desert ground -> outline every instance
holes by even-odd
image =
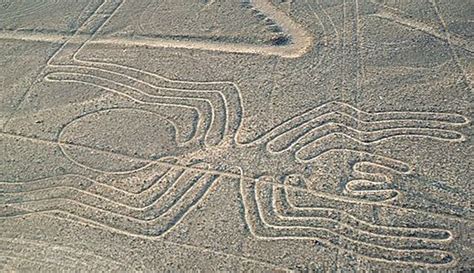
[[[474,3],[462,0],[50,0],[0,0],[0,264],[1,271],[153,271],[164,270],[341,272],[375,271],[473,271],[473,141]]]

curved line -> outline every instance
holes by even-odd
[[[319,240],[324,242],[338,249],[349,252],[353,253],[358,256],[365,257],[369,259],[374,260],[393,263],[394,262],[406,264],[417,264],[427,266],[434,266],[438,267],[443,266],[449,266],[453,265],[457,261],[451,253],[438,250],[428,250],[432,253],[436,252],[450,255],[454,259],[448,263],[442,264],[437,264],[418,262],[411,262],[399,260],[388,260],[380,258],[376,258],[369,256],[353,251],[339,247],[330,242],[325,240],[318,237],[312,237],[290,236],[270,237],[260,236],[253,226],[252,224],[252,220],[249,219],[250,212],[247,204],[245,212],[245,218],[248,224],[251,234],[257,238],[264,240],[284,240],[288,239],[293,240]],[[257,214],[261,221],[266,225],[276,229],[283,229],[278,227],[270,225],[269,226],[261,216],[260,206],[257,201]],[[241,175],[241,196],[245,203],[246,192],[245,187],[243,181],[244,177]],[[379,247],[389,251],[393,251],[397,252],[397,250],[384,247]],[[419,253],[424,251],[418,250],[413,251],[407,250],[405,251],[410,252],[417,252]],[[347,240],[354,241],[349,239]]]
[[[97,210],[107,214],[110,214],[125,218],[138,223],[139,224],[149,224],[158,221],[164,215],[168,213],[173,209],[180,205],[182,199],[193,190],[198,183],[195,183],[182,195],[169,207],[162,213],[155,217],[150,219],[140,219],[134,216],[131,216],[111,211],[106,209],[93,206],[71,198],[65,198],[61,197],[57,198],[47,198],[38,200],[34,200],[22,201],[16,203],[12,203],[4,204],[10,207],[14,207],[17,205],[25,204],[40,203],[48,204],[48,203],[56,201],[64,201],[88,208],[92,210]],[[40,210],[31,211],[28,213],[39,214],[56,210],[58,211],[65,212],[59,207],[59,208]],[[207,193],[212,185],[216,182],[217,178],[213,178],[210,175],[210,184],[205,191]],[[5,218],[3,219],[14,217],[18,215],[13,216],[0,216],[0,219]],[[200,181],[207,175],[202,174],[198,181]],[[100,221],[88,219],[91,221],[100,223]],[[175,223],[171,225],[174,226],[178,225],[180,223]],[[204,196],[198,198],[198,202],[204,197]],[[76,214],[65,211],[68,213],[74,215]],[[184,218],[180,216],[181,220]],[[162,234],[155,236],[160,236],[164,234]],[[181,212],[175,213],[180,214]],[[22,213],[21,215],[26,215]],[[169,225],[170,223],[165,224]]]
[[[289,188],[286,184],[284,188],[286,194],[284,195],[285,199],[292,208],[297,211],[305,212],[326,211],[331,212],[335,212],[338,214],[338,218],[342,218],[346,217],[357,222],[359,224],[375,229],[380,229],[384,230],[388,232],[397,232],[395,231],[404,232],[418,232],[422,233],[427,232],[448,233],[448,237],[441,239],[437,239],[440,241],[451,241],[455,238],[451,231],[442,229],[432,228],[417,228],[397,227],[380,225],[376,225],[364,220],[359,219],[356,217],[343,210],[327,207],[314,207],[298,206],[293,203],[289,197],[289,193],[288,190]],[[419,237],[402,235],[403,236],[389,235],[391,236],[411,238],[419,238],[429,240],[435,240],[429,238],[425,234],[425,237],[417,236]],[[300,190],[299,188],[295,190]]]
[[[152,200],[148,200],[144,206],[135,206],[120,202],[121,201],[116,201],[102,195],[93,193],[89,191],[85,190],[72,186],[54,186],[37,189],[3,193],[7,196],[10,195],[22,195],[35,194],[39,192],[47,192],[45,193],[53,192],[53,190],[60,189],[75,191],[95,198],[102,199],[116,205],[135,211],[144,211],[149,208],[153,206],[157,203],[162,200],[162,196],[163,197],[170,193],[171,190],[180,182],[184,175],[184,171],[181,172],[167,189]],[[28,202],[34,202],[45,201],[53,199],[66,199],[79,202],[79,203],[87,205],[87,204],[78,200],[72,198],[64,197],[53,197],[51,198],[48,197],[44,198],[40,198],[32,200],[28,200]],[[128,195],[140,196],[144,195],[143,193],[135,194],[127,192],[123,190],[117,189],[117,191],[124,192]],[[17,204],[27,202],[22,200],[23,201],[4,203],[5,205],[12,204]],[[168,175],[166,174],[158,180],[155,185]],[[103,184],[96,181],[92,183]],[[127,197],[132,200],[133,197]],[[108,209],[102,208],[106,211]]]
[[[361,229],[345,223],[341,221],[325,217],[300,217],[288,216],[284,215],[284,210],[280,211],[280,210],[277,206],[277,192],[285,187],[281,185],[280,190],[276,185],[271,185],[273,193],[272,196],[272,210],[276,215],[277,218],[284,221],[298,220],[305,221],[311,220],[320,221],[325,221],[336,224],[357,232],[364,234],[368,236],[372,236],[378,239],[397,239],[399,240],[398,244],[406,245],[402,247],[392,247],[395,249],[401,249],[399,250],[410,249],[409,245],[417,242],[420,240],[424,240],[428,242],[437,244],[450,242],[452,238],[442,239],[437,239],[418,237],[412,236],[414,237],[399,236],[389,235],[378,233],[373,232]],[[364,240],[357,240],[358,233],[351,236],[347,236],[342,234],[337,231],[338,226],[333,229],[329,227],[318,227],[307,225],[302,226],[296,225],[289,225],[288,227],[296,228],[300,227],[305,228],[313,228],[326,230],[336,235],[342,236],[347,238],[351,238],[356,241],[360,242],[364,242],[370,244],[370,237]],[[384,246],[383,243],[372,243],[375,245],[380,246]],[[414,249],[422,249],[424,248],[419,248],[415,247]],[[434,248],[426,248],[423,249],[433,249]],[[365,241],[368,240],[369,242]],[[396,244],[395,242],[392,243]]]
[[[311,162],[315,160],[324,154],[329,151],[340,150],[351,150],[353,149],[348,149],[332,148],[328,150],[306,159],[303,158],[299,155],[301,154],[303,149],[307,149],[308,146],[312,145],[316,142],[321,142],[328,141],[330,142],[329,138],[335,136],[341,136],[345,138],[345,139],[349,139],[353,141],[357,144],[365,147],[369,147],[371,143],[375,143],[382,142],[383,140],[372,142],[364,142],[352,137],[342,133],[331,133],[329,134],[309,143],[306,144],[301,147],[295,152],[295,158],[301,162]],[[400,136],[393,136],[389,138],[396,138],[405,137],[402,135]],[[424,137],[426,136],[422,136],[420,137]],[[324,147],[323,144],[322,147]]]
[[[82,200],[71,197],[47,197],[30,200],[14,202],[4,203],[6,205],[41,202],[48,202],[52,200],[67,200],[93,208],[132,219],[135,219],[141,221],[146,221],[150,222],[157,219],[181,202],[180,201],[204,176],[204,174],[200,174],[190,177],[192,178],[184,182],[188,182],[197,178],[199,179],[195,183],[185,184],[187,189],[178,199],[166,200],[168,201],[164,211],[153,218],[145,220],[141,219],[142,217],[133,216],[107,209],[106,206],[97,206],[88,204]],[[136,212],[144,213],[150,208],[154,206],[159,202],[163,200],[164,197],[172,195],[171,190],[175,190],[177,185],[182,182],[185,172],[181,172],[166,191],[161,194],[148,204],[141,207],[137,207],[116,201],[109,198],[80,189],[72,187],[59,186],[25,192],[12,192],[7,194],[14,195],[35,194],[38,192],[51,192],[52,189],[63,189],[70,190],[81,193],[85,195],[104,200],[113,204],[130,210]]]
[[[56,176],[52,176],[38,179],[20,182],[0,182],[0,185],[9,186],[33,186],[29,184],[39,183],[39,184],[48,182],[48,179],[55,178],[77,178],[87,180],[92,185],[96,184],[98,186],[103,187],[109,190],[113,191],[118,192],[127,196],[127,198],[136,199],[136,196],[140,196],[144,193],[148,191],[152,188],[170,173],[172,170],[171,168],[164,172],[160,177],[147,187],[142,189],[137,192],[130,192],[125,190],[108,184],[100,181],[91,179],[85,176],[77,174],[68,174]],[[5,193],[23,193],[59,188],[63,188],[80,189],[79,187],[71,186],[46,186],[44,187],[38,187],[33,190],[21,190],[17,192],[2,192]],[[102,197],[107,199],[107,197],[101,196]]]
[[[379,112],[366,112],[358,109],[346,103],[336,101],[332,101],[323,104],[315,108],[310,109],[285,121],[266,132],[249,141],[238,141],[238,143],[244,146],[251,145],[255,145],[272,139],[296,128],[304,125],[323,116],[331,114],[339,114],[350,117],[359,122],[374,123],[385,121],[393,121],[397,122],[410,121],[431,121],[454,126],[463,126],[469,124],[469,119],[463,115],[446,113],[426,112],[395,111]],[[384,115],[412,115],[411,117],[401,119],[395,118],[384,118]],[[463,122],[448,121],[449,118],[461,118]],[[319,114],[315,117],[311,117],[314,113],[322,110],[326,113]],[[356,112],[356,115],[348,114],[346,109]],[[430,119],[419,119],[416,115],[428,117]],[[440,118],[436,119],[436,115],[445,116],[444,121]],[[371,122],[370,118],[377,118]],[[302,119],[302,121],[297,121],[298,119]],[[431,118],[429,115],[435,116]],[[295,125],[292,123],[298,123]],[[326,110],[325,108],[330,108]],[[286,130],[285,128],[289,126]]]
[[[167,105],[180,107],[187,108],[194,110],[195,112],[198,116],[198,123],[201,123],[201,115],[200,111],[196,107],[188,106],[181,104],[176,104],[156,103],[152,103],[139,100],[119,91],[100,85],[96,85],[96,84],[83,81],[75,80],[62,80],[62,81],[82,84],[89,85],[106,90],[107,91],[114,93],[127,98],[135,102],[146,105]],[[188,143],[192,141],[192,138],[184,142],[181,143],[184,144]],[[155,113],[157,113],[156,112],[148,110],[146,110]],[[179,127],[175,129],[179,130]],[[108,108],[111,109],[116,109],[114,108]],[[54,81],[56,80],[51,80]]]
[[[451,130],[427,128],[411,127],[406,127],[383,129],[370,131],[358,130],[352,127],[342,123],[332,122],[327,122],[322,125],[311,129],[303,133],[296,139],[292,141],[285,141],[286,145],[281,149],[276,150],[270,147],[272,145],[284,136],[280,135],[274,138],[265,144],[268,151],[277,154],[284,152],[293,148],[310,135],[316,132],[323,131],[328,127],[336,126],[336,128],[330,130],[323,135],[308,141],[303,147],[310,145],[310,144],[330,135],[335,134],[343,135],[358,142],[368,144],[374,144],[381,143],[392,138],[407,137],[416,137],[425,138],[443,141],[456,142],[461,142],[465,140],[465,136],[456,131]],[[435,132],[442,136],[442,133],[455,135],[459,138],[453,138],[436,136]],[[379,136],[369,140],[362,139],[378,134]],[[348,130],[350,133],[344,133],[343,130]],[[387,133],[388,135],[384,137],[383,133]],[[420,134],[426,131],[426,134]]]
[[[92,86],[103,89],[107,91],[115,93],[121,96],[126,97],[136,102],[147,105],[168,105],[194,109],[199,113],[200,109],[190,106],[186,106],[182,104],[165,103],[155,102],[148,102],[138,99],[132,97],[132,96],[116,90],[105,86],[80,80],[62,79],[58,80],[49,78],[50,75],[59,74],[72,75],[98,79],[107,82],[112,82],[112,84],[116,84],[126,88],[134,90],[140,92],[135,88],[124,84],[116,83],[108,79],[87,74],[78,73],[74,73],[66,72],[68,73],[58,72],[54,72],[47,75],[46,78],[51,81],[62,82],[70,82],[83,84]],[[203,101],[210,106],[210,119],[209,126],[204,126],[209,128],[204,128],[204,138],[206,139],[208,135],[211,124],[214,122],[214,110],[211,103],[205,99],[193,98],[199,101]],[[158,96],[155,98],[164,99],[172,99],[177,97],[164,97]],[[185,100],[190,98],[182,97],[177,98]],[[201,118],[200,117],[198,123],[202,123]],[[145,94],[147,97],[153,97],[151,96]]]
[[[208,93],[212,94],[217,93],[220,98],[223,102],[223,109],[225,118],[223,128],[224,128],[223,139],[227,133],[228,129],[228,121],[230,118],[229,109],[228,111],[229,104],[225,96],[221,91],[217,90],[202,90],[182,89],[163,87],[158,86],[145,81],[139,79],[135,77],[113,71],[95,67],[91,66],[67,65],[58,66],[63,69],[66,68],[94,70],[115,75],[126,78],[133,81],[150,87],[159,90],[163,90],[180,92],[203,93]],[[212,109],[214,109],[214,104],[208,99],[196,97],[165,96],[161,95],[153,95],[146,92],[138,88],[133,87],[110,79],[90,74],[78,73],[74,72],[52,71],[44,77],[49,80],[49,75],[53,74],[80,74],[103,79],[107,80],[115,84],[123,86],[128,86],[128,88],[132,88],[141,94],[145,95],[149,97],[160,98],[160,97],[167,98],[171,98],[184,99],[186,98],[200,100],[204,100],[208,102]],[[61,81],[59,80],[53,80],[56,81]]]

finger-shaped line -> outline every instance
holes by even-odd
[[[241,125],[244,111],[242,101],[242,93],[239,87],[235,83],[228,81],[208,81],[202,82],[196,81],[174,80],[140,69],[123,65],[97,61],[90,62],[74,59],[79,63],[84,64],[108,71],[130,76],[137,79],[141,79],[143,82],[164,88],[176,89],[192,91],[202,90],[206,92],[210,90],[214,90],[220,94],[221,94],[227,106],[229,136],[233,136],[235,138]]]
[[[214,122],[214,110],[207,100],[200,99],[196,99],[159,96],[152,97],[142,94],[133,87],[115,82],[108,79],[90,75],[88,74],[64,72],[53,72],[45,77],[48,81],[63,82],[69,82],[83,84],[96,87],[120,95],[140,104],[151,105],[164,105],[181,107],[191,109],[195,111],[198,117],[197,133],[189,141],[195,138],[200,139],[207,139],[212,125]]]
[[[14,204],[9,204],[3,207],[0,218],[9,218],[24,215],[38,213],[53,212],[64,213],[90,220],[109,227],[127,231],[135,234],[149,236],[161,236],[179,223],[184,217],[207,193],[218,177],[217,175],[204,174],[201,178],[188,189],[179,199],[174,201],[172,205],[160,214],[148,219],[138,219],[134,217],[113,212],[85,204],[80,201],[62,198],[34,201],[21,202]]]
[[[11,198],[17,198],[23,194],[25,196],[33,196],[42,199],[38,196],[53,195],[57,197],[67,195],[71,196],[82,192],[86,192],[91,195],[106,199],[111,202],[115,202],[126,206],[138,208],[146,206],[165,192],[169,185],[173,183],[182,173],[182,171],[174,170],[168,170],[166,173],[154,179],[150,185],[137,192],[132,192],[125,190],[79,175],[68,175],[57,177],[54,179],[44,179],[27,182],[0,182],[0,190],[6,198],[10,194]],[[8,202],[7,198],[4,202]]]
[[[206,101],[213,110],[214,118],[213,128],[214,128],[212,141],[217,141],[214,145],[220,141],[234,129],[229,127],[236,126],[228,122],[234,122],[236,113],[231,113],[230,107],[235,107],[230,105],[222,91],[217,90],[195,89],[188,89],[164,87],[159,85],[155,85],[147,81],[124,74],[90,66],[59,66],[60,71],[55,71],[58,69],[49,69],[53,71],[49,73],[78,73],[96,76],[107,79],[118,84],[127,85],[134,87],[136,91],[145,96],[148,96],[152,98],[163,97],[183,99],[186,98]]]
[[[266,207],[267,216],[271,223],[278,226],[299,227],[303,229],[310,228],[324,229],[337,236],[343,236],[354,240],[381,246],[386,246],[397,249],[433,249],[438,248],[445,244],[446,240],[435,240],[424,238],[395,236],[382,233],[377,233],[365,230],[359,227],[350,225],[341,221],[326,217],[295,217],[293,214],[293,207],[287,202],[285,190],[283,186],[278,186],[270,184],[261,184],[257,186],[257,195],[260,191],[260,196],[265,194],[270,200],[265,199],[260,202],[269,204],[261,205]]]
[[[173,191],[176,186],[182,184],[189,179],[191,174],[183,175],[184,171],[180,170],[174,170],[162,177],[155,183],[155,187],[150,190],[142,192],[138,194],[133,194],[120,190],[113,190],[109,187],[105,187],[109,191],[97,191],[97,182],[90,180],[83,184],[75,183],[71,185],[58,185],[40,188],[33,190],[21,190],[12,192],[4,193],[5,198],[4,203],[12,203],[30,201],[37,201],[57,198],[73,199],[90,205],[99,207],[112,210],[118,213],[129,210],[145,211],[150,208],[158,204],[165,206],[167,204],[161,199],[171,199],[166,194]]]
[[[280,226],[272,224],[266,217],[268,216],[265,210],[265,205],[258,201],[258,196],[254,181],[248,183],[241,185],[241,191],[245,206],[245,216],[252,234],[258,238],[265,240],[317,240],[331,245],[337,248],[354,253],[358,255],[384,261],[426,265],[447,265],[453,262],[454,258],[452,254],[448,252],[436,249],[398,249],[366,243],[355,240],[342,236],[336,235],[324,229],[320,229],[308,227]]]
[[[310,162],[315,160],[319,157],[328,152],[338,150],[351,150],[365,152],[374,144],[378,144],[388,139],[404,137],[425,137],[418,134],[410,135],[404,133],[406,132],[399,132],[393,131],[391,135],[385,136],[379,140],[369,141],[362,140],[346,133],[336,132],[329,132],[325,134],[321,134],[313,138],[302,139],[301,142],[296,144],[292,148],[297,159],[302,162]]]
[[[58,187],[25,192],[7,193],[5,203],[9,204],[36,201],[55,199],[65,199],[74,200],[81,203],[119,214],[125,215],[139,219],[147,219],[156,217],[164,213],[177,203],[184,194],[195,184],[201,179],[204,174],[203,172],[185,171],[180,170],[175,174],[171,175],[172,184],[166,186],[162,191],[152,192],[146,196],[142,194],[137,196],[126,203],[122,203],[112,199],[106,198],[98,194],[91,193],[90,191],[78,189],[71,187]],[[142,198],[137,207],[129,204],[138,198]]]
[[[311,128],[317,126],[312,124],[317,124],[326,118],[330,120],[335,118],[339,123],[341,119],[346,121],[345,124],[353,124],[353,127],[361,127],[368,126],[369,129],[388,126],[399,124],[408,124],[396,127],[405,127],[409,124],[419,124],[415,127],[441,128],[440,129],[452,126],[460,126],[467,125],[470,121],[465,117],[458,114],[427,112],[412,112],[408,111],[390,112],[373,112],[373,113],[362,111],[346,103],[334,101],[329,102],[291,118],[263,134],[260,135],[252,140],[241,141],[241,144],[254,144],[265,143],[283,134],[296,130],[298,136],[298,131],[304,131],[307,127]]]
[[[425,111],[427,112],[407,111],[393,111],[369,112],[361,110],[347,103],[332,101],[334,102],[329,102],[307,112],[302,114],[301,117],[306,121],[310,120],[323,114],[331,112],[345,113],[356,118],[361,121],[369,122],[393,120],[403,121],[406,120],[434,121],[454,125],[466,125],[469,121],[467,118],[459,114],[433,112]]]
[[[161,94],[161,96],[188,97],[205,99],[209,100],[213,107],[216,108],[216,112],[221,114],[219,122],[223,123],[223,137],[230,138],[235,136],[241,124],[243,114],[243,110],[241,92],[237,85],[231,82],[197,82],[191,81],[171,80],[156,74],[133,68],[120,65],[98,62],[87,62],[79,61],[80,65],[52,65],[49,70],[53,72],[58,71],[66,72],[91,74],[114,80],[117,82],[134,85],[143,93],[151,96]]]
[[[104,196],[110,195],[119,199],[127,199],[134,200],[141,199],[147,194],[154,192],[161,191],[168,183],[169,178],[175,170],[170,167],[166,167],[160,166],[159,169],[153,168],[154,173],[145,179],[140,179],[143,184],[138,190],[132,190],[123,186],[117,188],[112,181],[126,179],[122,175],[104,174],[96,178],[96,180],[77,174],[69,174],[47,177],[33,180],[16,182],[10,181],[0,182],[0,192],[4,193],[29,192],[47,189],[51,189],[60,187],[81,189]]]
[[[341,132],[368,143],[380,141],[394,137],[412,136],[428,138],[445,141],[462,141],[466,138],[459,132],[452,130],[452,126],[435,124],[431,121],[390,121],[365,123],[355,122],[353,118],[335,118],[332,112],[328,118],[324,118],[315,122],[310,122],[294,128],[276,136],[268,142],[267,147],[271,152],[282,152],[301,144],[305,139],[318,138],[325,134],[332,132]]]
[[[451,241],[453,238],[452,234],[448,231],[443,229],[429,228],[415,228],[397,227],[378,225],[359,219],[343,210],[341,210],[339,204],[333,204],[327,200],[314,195],[311,195],[312,204],[303,206],[295,202],[297,200],[297,194],[303,192],[299,189],[295,188],[290,184],[290,180],[285,180],[283,190],[284,188],[285,194],[281,196],[284,201],[291,209],[288,209],[286,213],[295,217],[323,217],[335,220],[339,222],[344,223],[375,234],[379,234],[389,236],[424,239],[434,241]]]
[[[358,161],[352,167],[352,179],[347,182],[344,188],[346,193],[355,197],[362,198],[373,201],[386,202],[392,201],[399,197],[400,192],[394,188],[392,173],[401,173],[388,166],[383,164],[383,162],[379,163],[368,161]],[[406,174],[408,172],[401,172]]]
[[[345,192],[350,196],[375,202],[387,202],[392,201],[398,198],[401,193],[397,190],[388,188],[388,184],[375,181],[357,179],[357,180],[349,180],[345,186]]]

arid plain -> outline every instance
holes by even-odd
[[[216,270],[237,271],[362,271],[413,270],[468,271],[474,268],[473,227],[473,108],[474,6],[471,1],[457,0],[64,0],[0,0],[0,248],[0,269],[6,271]]]

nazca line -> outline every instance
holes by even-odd
[[[319,216],[313,219],[323,223],[317,224],[323,226],[318,228],[324,233],[328,232],[337,237],[341,236],[355,242],[359,242],[362,239],[356,236],[358,233],[363,234],[362,245],[368,247],[376,247],[378,250],[374,253],[378,253],[380,249],[385,251],[410,252],[408,256],[413,257],[417,253],[424,253],[420,259],[423,261],[431,261],[431,254],[435,254],[444,253],[437,250],[427,250],[422,247],[431,248],[447,243],[452,239],[452,235],[447,231],[437,229],[417,228],[402,228],[378,226],[359,220],[353,216],[337,209],[329,208],[321,208],[322,211],[326,210],[326,216]],[[93,214],[100,220],[92,219],[94,221],[117,228],[113,223],[107,223],[106,221],[117,221],[119,217],[127,218],[127,224],[132,225],[130,221],[139,221],[125,214],[108,212],[103,209],[98,209],[93,206],[98,204],[89,205],[82,203],[88,200],[87,196],[91,195],[87,189],[78,191],[82,194],[77,194],[77,186],[70,186],[70,191],[66,191],[65,197],[57,198],[64,202],[45,204],[47,200],[55,199],[47,194],[57,195],[59,188],[66,188],[62,186],[56,187],[51,187],[34,183],[33,189],[25,190],[30,186],[31,182],[24,183],[12,183],[18,194],[18,186],[23,187],[22,191],[27,194],[21,197],[26,199],[20,202],[26,204],[37,201],[33,207],[23,205],[19,206],[19,210],[36,211],[59,211],[92,220],[89,215],[80,212],[95,208]],[[152,226],[157,224],[156,218],[151,219],[140,220],[139,223],[146,226],[142,229],[138,228],[133,231],[127,230],[127,232],[147,231],[147,232],[159,230],[165,232],[162,228]],[[348,235],[340,234],[347,231],[335,229],[331,222],[336,224],[341,221],[348,231]],[[249,210],[249,203],[244,201],[249,199],[249,193],[242,192],[242,194],[246,210]],[[281,237],[281,236],[274,235],[269,238],[280,239],[287,239],[294,238],[290,235]],[[419,250],[409,248],[416,242],[423,245]],[[245,185],[241,180],[241,189],[248,189],[250,185]],[[335,210],[339,215],[339,219],[333,220]],[[107,202],[106,198],[101,197],[99,202]],[[145,235],[154,236],[158,236],[161,234],[151,233]],[[41,198],[41,194],[46,192],[48,197]],[[381,242],[382,246],[372,243],[375,241]],[[41,199],[33,201],[37,197],[38,191]],[[106,217],[106,213],[113,214],[113,217]],[[308,227],[302,227],[303,232],[312,226]],[[298,219],[304,221],[308,220],[306,215],[303,219]],[[250,179],[251,186],[256,180]],[[396,260],[406,260],[405,255],[404,257]],[[116,206],[117,202],[113,202],[112,207]],[[74,205],[77,206],[77,210],[73,210]],[[352,234],[357,240],[350,238]],[[8,185],[10,183],[3,183],[2,186]],[[336,239],[332,238],[329,242],[333,242]],[[346,245],[341,248],[348,250]],[[386,259],[386,258],[374,257],[377,259]],[[174,225],[167,227],[171,230]],[[365,236],[366,239],[369,243],[363,241]],[[118,224],[121,229],[123,223]],[[311,238],[315,236],[323,236],[313,234]],[[324,235],[322,241],[328,236]],[[38,180],[44,184],[44,180]],[[248,224],[252,225],[255,223],[249,222]],[[386,247],[387,243],[390,246],[395,247]],[[300,235],[301,239],[306,236]],[[88,181],[94,181],[89,178]],[[94,183],[99,184],[96,180]],[[58,181],[56,184],[61,185]],[[111,194],[110,197],[116,196]],[[162,216],[153,215],[157,217]]]
[[[348,130],[348,125],[344,124],[340,125],[336,123],[336,132],[343,131],[343,133],[337,133],[353,140],[359,144],[364,143],[369,143],[379,141],[382,139],[389,139],[390,137],[401,136],[407,136],[411,135],[451,141],[462,141],[463,139],[462,135],[450,130],[445,130],[445,127],[449,129],[453,126],[463,125],[467,123],[468,120],[458,115],[427,113],[407,112],[387,112],[385,113],[368,114],[371,118],[375,117],[376,121],[363,121],[367,123],[372,122],[388,121],[389,123],[395,121],[394,124],[404,124],[400,127],[388,127],[388,129],[379,129],[377,133],[378,133],[373,140],[369,139],[374,135],[367,134],[363,134],[360,137],[362,131],[359,131],[353,128]],[[271,143],[266,148],[271,152],[278,153],[285,150],[295,148],[300,140],[309,141],[305,139],[309,131],[311,134],[319,128],[310,124],[314,118],[307,118],[308,115],[303,114],[277,127],[261,137],[249,142],[241,142],[237,140],[239,136],[238,131],[240,127],[240,119],[235,119],[238,121],[236,126],[231,128],[235,128],[235,132],[231,131],[230,135],[233,135],[235,144],[243,146],[248,145],[256,145],[260,142],[266,142],[263,140],[268,140],[267,143]],[[68,51],[67,45],[68,46],[80,44],[75,41],[70,43],[66,43],[62,49],[57,52],[58,54],[54,56],[48,64],[53,71],[46,75],[47,80],[54,80],[66,82],[74,80],[81,83],[81,77],[88,77],[88,81],[82,80],[83,83],[90,84],[91,78],[99,82],[95,85],[109,91],[115,91],[138,101],[146,103],[146,101],[142,101],[135,97],[137,92],[145,96],[144,98],[149,99],[153,97],[153,95],[144,91],[141,88],[131,87],[117,81],[112,78],[92,76],[88,73],[84,74],[71,72],[67,70],[68,63],[59,65],[51,63],[56,61],[55,57],[60,58],[62,51]],[[124,66],[100,62],[88,62],[77,60],[76,55],[83,46],[88,41],[84,41],[80,48],[75,49],[72,60],[81,64],[85,64],[94,68],[81,66],[81,69],[97,70],[98,65],[102,72],[108,73],[107,76],[112,75],[116,76],[118,71],[127,71],[121,76],[129,80],[131,79],[137,82],[138,79],[133,79],[134,78],[126,74],[132,75],[138,72],[139,76],[144,74],[148,76],[152,75],[151,73]],[[308,156],[298,156],[308,144],[316,141],[311,141],[303,143],[302,147],[293,152],[298,160],[305,162],[310,162],[314,160],[319,156],[331,150],[350,150],[343,146],[342,148],[338,147],[333,147],[327,151],[320,152],[315,155],[311,154]],[[396,261],[400,260],[410,262],[432,263],[431,256],[435,256],[434,254],[435,250],[430,250],[420,256],[416,256],[412,258],[408,258],[405,256],[395,255]],[[145,229],[145,232],[148,232],[158,234],[162,234],[171,229],[177,222],[169,224],[170,219],[166,219],[161,223],[162,227],[157,230],[156,229],[152,231]],[[52,208],[48,208],[48,204],[43,204],[46,211],[59,209],[56,206],[60,209],[68,210],[72,210],[76,213],[78,212],[68,207],[73,201],[69,199],[65,199],[68,201],[55,205],[53,204]],[[405,124],[415,121],[422,123],[428,121],[429,122],[423,125],[429,127],[425,130],[418,127],[414,128],[407,127]],[[182,92],[182,96],[169,96],[168,99],[173,98],[176,100],[176,105],[184,105],[178,101],[184,97],[188,98],[186,94],[189,91],[185,89],[183,90],[172,90],[175,91]],[[131,89],[135,91],[135,93],[129,93],[121,92],[107,86],[107,84],[111,84],[111,83],[121,87],[128,91]],[[196,202],[200,200],[207,192],[206,187],[203,187],[204,191],[203,193],[198,190]],[[189,208],[176,212],[175,215],[186,214],[195,203],[193,203]],[[279,150],[278,147],[278,140],[283,138],[283,149]],[[320,137],[321,139],[325,136],[329,136],[337,134],[329,129],[327,134]],[[241,95],[237,88],[237,90],[239,101],[235,105],[241,106]],[[348,105],[336,102],[336,107],[343,108]],[[392,116],[392,118],[376,120],[380,116]],[[74,203],[79,206],[85,207],[88,209],[94,209],[94,206],[87,207],[86,205]],[[376,259],[389,260],[388,256],[383,256],[381,257],[375,257]],[[108,16],[104,16],[106,19],[104,23],[115,13],[116,9]],[[450,255],[442,253],[443,258],[441,260],[446,262],[445,258],[450,256]],[[213,123],[214,119],[212,115],[213,111],[211,111],[211,116],[209,124]],[[393,116],[400,115],[404,116],[401,119],[393,118]],[[210,99],[206,101],[214,108],[213,102]],[[354,108],[356,111],[358,117],[363,112]],[[206,128],[202,131],[206,131],[205,137],[208,137],[207,133],[210,129]],[[285,143],[284,137],[288,137],[290,141]],[[206,185],[211,185],[214,181],[207,181]],[[371,255],[378,255],[378,251],[372,252]],[[63,76],[65,75],[70,77],[65,79],[58,76]],[[355,250],[355,252],[363,252],[366,250]],[[169,207],[179,204],[179,199],[177,202]],[[393,251],[389,248],[382,248],[388,251]],[[184,82],[173,81],[183,85]],[[256,209],[260,214],[260,206]],[[286,236],[275,236],[278,238],[283,238]],[[358,123],[355,128],[359,128],[360,123]],[[156,219],[164,215],[161,213]],[[449,258],[447,262],[451,262],[452,258]],[[146,81],[142,81],[141,84],[146,83]],[[193,188],[195,183],[191,182]],[[227,122],[227,118],[225,116],[225,122]],[[303,122],[298,122],[303,118]],[[294,125],[294,120],[296,120],[296,125]],[[61,69],[58,71],[54,71],[56,69]],[[156,74],[152,76],[159,77]],[[289,124],[289,129],[285,130],[288,126]],[[210,84],[208,83],[199,83],[202,84]],[[122,224],[118,225],[123,228]],[[216,143],[220,143],[219,139]],[[276,150],[273,146],[277,146]],[[289,236],[292,238],[299,238],[295,237]],[[210,143],[207,140],[206,144]],[[252,224],[252,221],[247,224]],[[67,71],[60,71],[65,69]],[[172,81],[168,80],[170,84]],[[334,105],[330,103],[327,105]],[[243,108],[241,107],[243,115]],[[415,117],[422,117],[418,119]],[[299,132],[295,134],[296,130]],[[174,218],[171,222],[176,220]],[[95,36],[96,32],[92,35]],[[79,37],[77,38],[81,39],[83,38]],[[108,69],[104,69],[105,66]],[[53,77],[57,75],[57,78]],[[388,132],[387,130],[393,130]],[[342,145],[345,145],[344,141]],[[47,197],[46,200],[50,200]],[[33,208],[37,210],[37,207]],[[372,247],[369,243],[369,247]],[[191,82],[186,82],[188,84]],[[183,194],[180,198],[184,196]],[[321,106],[325,107],[326,105]]]

